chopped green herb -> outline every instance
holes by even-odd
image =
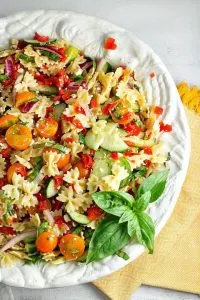
[[[1,82],[8,79],[9,78],[8,75],[4,74],[0,74],[0,82]]]
[[[37,231],[37,237],[39,235],[47,230],[49,225],[48,221],[43,221],[39,227]]]
[[[124,259],[124,260],[128,260],[130,258],[128,254],[125,252],[121,250],[118,250],[116,253],[116,255]]]
[[[85,144],[85,137],[81,132],[79,135],[79,143],[81,144]]]
[[[79,81],[83,80],[83,76],[81,75],[74,75],[73,77],[75,81]]]
[[[139,93],[140,89],[139,86],[138,86],[135,84],[134,83],[134,87]]]
[[[30,57],[25,54],[21,53],[17,53],[16,56],[18,58],[26,62],[30,62],[34,63],[35,61],[33,57]]]
[[[45,56],[54,61],[59,61],[59,59],[60,59],[58,55],[49,51],[44,50],[40,50],[41,54]]]

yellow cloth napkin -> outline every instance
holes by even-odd
[[[191,132],[191,143],[192,141],[190,163],[188,173],[178,201],[174,211],[170,219],[156,240],[154,253],[152,256],[145,253],[136,260],[125,267],[109,276],[105,277],[94,282],[95,285],[110,298],[116,300],[124,300],[129,299],[134,290],[142,284],[150,285],[195,293],[200,293],[200,142],[200,117],[190,111],[186,111]]]

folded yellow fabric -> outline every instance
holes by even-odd
[[[94,284],[110,298],[115,300],[122,299],[124,300],[129,299],[134,290],[142,284],[145,284],[195,293],[200,293],[200,142],[200,117],[192,112],[187,110],[187,115],[191,133],[192,148],[189,168],[185,183],[174,211],[170,219],[156,240],[154,253],[152,256],[145,253],[135,261],[124,268],[116,272],[111,275],[95,281]]]

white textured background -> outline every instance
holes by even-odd
[[[0,0],[0,15],[6,15],[20,10],[47,9],[53,9],[70,10],[84,13],[106,19],[130,30],[140,38],[150,45],[158,54],[167,66],[176,82],[186,80],[193,84],[200,84],[200,0],[100,0],[102,1],[89,0]],[[75,300],[90,299],[94,300],[106,298],[93,287],[89,285],[47,290],[43,291],[39,290],[27,290],[19,288],[10,289],[0,284],[0,300],[66,300],[64,299]],[[200,296],[148,287],[142,287],[131,297],[135,300],[161,300],[174,299],[195,300]]]

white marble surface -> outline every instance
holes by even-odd
[[[200,20],[199,16],[200,6],[200,0],[170,0],[166,1],[162,0],[103,0],[99,1],[89,0],[60,0],[56,1],[50,0],[36,0],[32,1],[22,0],[0,0],[0,14],[5,15],[19,10],[48,9],[62,9],[80,12],[100,17],[108,20],[126,28],[132,31],[151,46],[159,55],[165,63],[176,81],[186,80],[193,84],[200,84],[200,56],[199,52],[200,46]],[[98,300],[106,298],[93,287],[89,285],[47,290],[28,290],[17,288],[10,288],[0,285],[0,299],[5,300],[56,300],[67,299],[71,300],[86,299]],[[200,296],[161,289],[149,287],[141,287],[131,298],[135,300],[150,300],[180,299],[191,300],[199,299]]]

